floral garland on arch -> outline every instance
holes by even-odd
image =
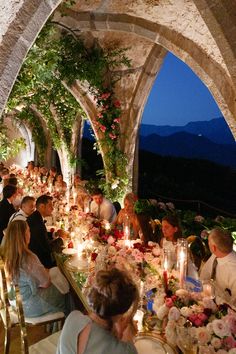
[[[102,139],[98,140],[97,147],[99,150],[99,143],[101,146],[106,145],[107,152],[104,158],[104,163],[105,169],[96,173],[102,177],[100,180],[99,185],[104,191],[107,197],[114,201],[122,199],[128,182],[128,176],[126,171],[127,159],[124,153],[119,149],[118,144],[120,133],[121,109],[121,104],[114,96],[114,92],[106,90],[108,91],[95,95],[98,111],[94,125],[94,128],[102,133],[103,137]]]

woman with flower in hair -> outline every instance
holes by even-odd
[[[126,273],[114,268],[110,270],[101,270],[97,272],[95,281],[88,295],[88,301],[93,311],[87,316],[78,311],[73,311],[68,317],[63,328],[59,341],[57,349],[57,354],[71,353],[72,354],[102,354],[106,353],[119,354],[138,354],[133,344],[133,339],[136,333],[136,327],[133,321],[133,317],[138,305],[139,297],[137,288],[133,282]]]
[[[122,227],[124,232],[125,225],[128,225],[130,233],[130,238],[133,239],[142,238],[142,234],[140,225],[138,217],[134,209],[135,202],[137,201],[137,197],[132,193],[127,193],[124,199],[124,208],[120,210],[114,224],[115,225]]]

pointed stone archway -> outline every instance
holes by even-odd
[[[127,153],[129,160],[129,170],[133,186],[131,166],[133,166],[137,134],[144,106],[156,74],[157,75],[166,50],[170,51],[186,63],[200,78],[210,90],[219,106],[234,136],[236,136],[236,96],[235,69],[236,65],[235,54],[236,49],[235,42],[235,0],[228,2],[214,1],[214,5],[210,0],[181,0],[177,3],[173,0],[167,2],[163,0],[156,1],[138,0],[131,2],[110,0],[105,3],[100,1],[93,1],[89,2],[81,0],[76,2],[75,6],[67,11],[68,16],[61,18],[58,11],[54,18],[75,29],[82,31],[85,36],[87,31],[90,35],[97,36],[101,45],[110,45],[109,37],[118,44],[118,48],[128,41],[136,52],[136,57],[131,55],[131,59],[135,62],[130,71],[120,71],[121,79],[116,88],[116,93],[123,105],[123,122],[121,126],[122,133],[120,143],[122,150]],[[15,18],[10,20],[0,44],[0,49],[3,54],[0,66],[1,93],[0,108],[2,109],[20,67],[22,61],[40,29],[48,17],[60,2],[55,0],[36,1],[20,0],[15,14]],[[37,26],[33,21],[38,18]],[[11,5],[15,2],[10,0]]]

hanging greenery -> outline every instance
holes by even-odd
[[[120,103],[114,96],[114,85],[120,78],[115,69],[122,65],[129,66],[130,62],[125,55],[126,49],[103,50],[96,40],[90,48],[86,48],[84,42],[70,30],[63,30],[59,33],[57,24],[49,21],[43,29],[28,54],[15,84],[8,103],[7,110],[10,111],[19,106],[23,107],[18,119],[28,122],[35,129],[34,138],[39,150],[42,151],[43,145],[46,141],[40,120],[32,110],[33,106],[46,122],[50,132],[55,148],[59,149],[63,143],[67,148],[70,161],[74,162],[76,157],[72,155],[70,148],[72,128],[78,114],[86,118],[80,106],[76,100],[63,84],[71,85],[77,80],[89,84],[89,91],[93,96],[96,102],[98,112],[94,128],[99,134],[100,138],[96,145],[99,154],[101,148],[103,149],[104,171],[97,171],[100,178],[100,185],[110,199],[117,200],[121,198],[128,183],[128,177],[126,172],[127,160],[125,155],[119,148],[120,125],[121,113]],[[36,139],[36,130],[40,131],[39,137]]]
[[[95,40],[93,44],[90,48],[86,48],[83,42],[80,38],[73,36],[70,32],[60,38],[61,58],[59,69],[61,80],[66,81],[69,86],[73,84],[76,79],[89,84],[89,91],[93,96],[97,106],[97,114],[94,126],[95,130],[100,133],[99,136],[102,136],[95,145],[98,150],[102,147],[105,152],[103,157],[105,170],[97,171],[97,173],[100,178],[99,185],[105,192],[108,197],[113,200],[119,200],[123,198],[124,192],[128,183],[128,178],[126,170],[127,163],[127,159],[125,155],[119,148],[120,125],[121,115],[122,115],[120,102],[115,98],[114,89],[115,84],[120,78],[115,69],[122,65],[130,66],[130,62],[125,54],[126,49],[105,50],[100,47]]]
[[[25,148],[26,146],[25,140],[22,138],[11,139],[8,135],[8,131],[6,126],[1,122],[0,125],[0,160],[6,161],[7,160],[12,157],[15,157],[20,151],[21,150]]]
[[[48,128],[55,148],[59,149],[64,143],[67,149],[70,160],[75,159],[70,150],[70,146],[72,131],[72,127],[79,113],[85,116],[79,104],[69,91],[66,89],[58,76],[58,66],[61,59],[58,37],[58,31],[56,27],[49,22],[43,29],[29,53],[23,65],[12,92],[7,107],[7,111],[11,111],[18,106],[24,107],[18,115],[18,119],[29,123],[33,129],[34,139],[41,155],[43,144],[45,149],[46,144],[46,140],[39,117],[32,111],[33,106],[46,122]]]

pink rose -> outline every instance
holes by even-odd
[[[227,336],[229,337],[223,338],[223,344],[226,349],[230,349],[236,347],[236,343],[235,339],[231,336]]]
[[[170,298],[166,298],[165,301],[166,306],[169,308],[171,308],[174,304],[172,299]]]

